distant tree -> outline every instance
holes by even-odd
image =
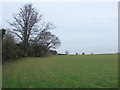
[[[90,54],[93,55],[93,53]]]
[[[70,53],[66,50],[65,53],[67,55]]]
[[[82,53],[82,55],[85,55],[85,53]]]
[[[78,55],[78,53],[75,54]]]

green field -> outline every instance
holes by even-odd
[[[107,55],[69,55],[57,56],[53,56],[42,58],[23,58],[16,61],[14,61],[3,64],[3,88],[117,88],[118,86],[118,55],[116,54],[108,54],[110,55],[105,54]]]

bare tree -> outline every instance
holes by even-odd
[[[10,21],[10,25],[13,26],[13,30],[11,31],[22,41],[24,48],[26,56],[28,52],[28,48],[30,40],[33,40],[37,35],[38,34],[42,31],[46,31],[50,29],[54,29],[55,28],[53,24],[52,23],[48,23],[42,22],[44,23],[39,24],[40,21],[41,23],[42,15],[39,15],[39,14],[35,8],[31,6],[33,5],[31,4],[25,4],[25,5],[21,7],[19,13],[13,15],[14,21],[11,23]]]
[[[38,35],[35,40],[35,42],[40,44],[41,45],[45,46],[47,51],[51,49],[49,48],[54,48],[55,49],[60,46],[61,42],[60,39],[50,32],[48,31],[43,31],[39,34]]]

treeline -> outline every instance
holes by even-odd
[[[14,22],[9,22],[10,26],[11,24],[11,30],[1,29],[2,33],[2,58],[3,62],[9,60],[15,60],[15,58],[24,57],[28,56],[31,57],[42,57],[50,55],[56,55],[57,53],[58,52],[50,49],[53,48],[55,49],[60,46],[61,42],[59,38],[54,35],[54,34],[50,32],[51,29],[55,29],[56,28],[52,23],[48,22],[49,23],[42,22],[42,15],[39,15],[39,14],[36,9],[31,5],[33,4],[26,4],[21,7],[19,13],[13,15]]]
[[[43,57],[52,55],[56,55],[57,53],[57,51],[48,49],[46,46],[33,42],[30,42],[28,46],[28,50],[26,55],[25,51],[24,44],[21,42],[18,43],[16,39],[15,41],[15,37],[11,32],[4,29],[0,30],[1,32],[2,30],[2,58],[3,62],[10,60],[15,60],[17,58],[29,56],[30,57]]]

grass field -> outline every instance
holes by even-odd
[[[54,56],[42,58],[23,58],[16,61],[11,62],[3,64],[3,88],[117,88],[118,86],[118,56],[117,54],[113,54],[109,55],[105,54],[107,55],[82,55]]]

